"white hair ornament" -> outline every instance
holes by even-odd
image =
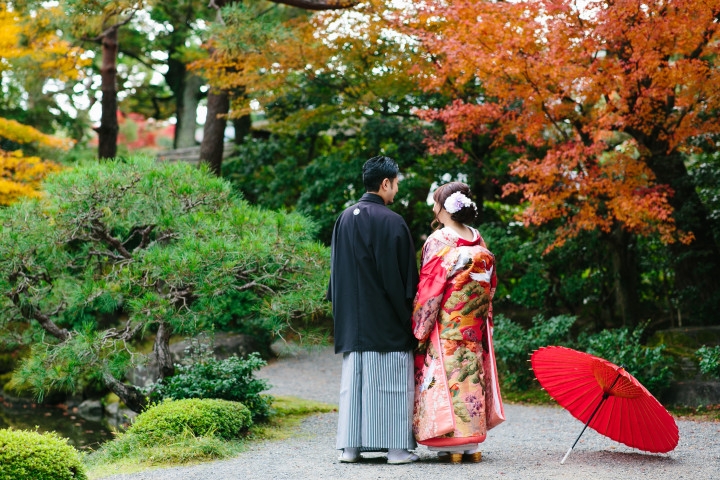
[[[462,193],[458,191],[452,194],[445,200],[444,204],[444,208],[448,213],[453,214],[459,211],[465,207],[471,207],[475,208],[475,204],[466,196]]]

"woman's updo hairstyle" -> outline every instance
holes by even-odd
[[[459,192],[472,201],[471,193],[469,186],[461,182],[451,182],[440,186],[436,189],[433,195],[433,200],[444,209],[446,200],[454,193]],[[464,206],[457,211],[449,215],[451,219],[462,224],[470,224],[476,220],[477,216],[477,208],[474,202],[470,205]]]

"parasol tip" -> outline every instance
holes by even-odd
[[[561,461],[561,465],[565,463],[565,462],[572,450],[572,448],[571,446]]]

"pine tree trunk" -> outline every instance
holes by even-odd
[[[654,173],[659,183],[668,185],[674,190],[674,194],[670,199],[670,203],[674,209],[674,218],[679,229],[688,232],[692,232],[695,238],[693,242],[688,245],[677,242],[668,246],[675,263],[675,293],[678,297],[679,315],[693,324],[708,324],[716,322],[718,305],[720,305],[720,278],[717,274],[720,269],[720,249],[713,235],[712,219],[697,193],[694,183],[685,166],[683,156],[677,152],[670,154],[656,154],[649,158],[648,165]]]
[[[207,106],[207,115],[204,128],[204,133],[200,151],[200,161],[208,164],[211,171],[220,176],[223,157],[224,135],[227,119],[226,115],[229,110],[229,96],[227,92],[211,90],[208,95]]]
[[[126,384],[113,377],[108,371],[103,374],[103,380],[105,384],[112,392],[116,394],[123,403],[131,410],[137,413],[142,412],[147,405],[147,397],[135,386]]]
[[[102,94],[101,107],[102,105],[101,123],[97,130],[99,139],[98,150],[99,159],[109,159],[117,156],[117,139],[119,130],[117,116],[117,66],[118,44],[118,28],[112,28],[102,38],[101,88]]]
[[[171,328],[166,322],[161,322],[160,321],[155,339],[153,351],[158,363],[158,367],[160,378],[166,378],[172,376],[175,372],[174,366],[169,348],[169,341],[172,334]]]

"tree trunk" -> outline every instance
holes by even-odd
[[[238,145],[242,144],[250,132],[252,124],[250,115],[243,115],[242,117],[233,119],[233,124],[235,132],[235,136],[234,143]]]
[[[224,132],[227,120],[225,116],[229,111],[229,94],[224,91],[211,91],[208,95],[207,115],[204,128],[204,133],[200,153],[200,162],[208,163],[212,172],[220,176],[223,157],[224,137]],[[360,2],[356,0],[269,0],[274,3],[284,4],[310,10],[338,10],[352,7]],[[237,3],[242,3],[242,0],[214,0],[210,5],[218,10],[218,16],[221,20],[220,9],[224,6]],[[212,56],[212,48],[208,51]]]
[[[333,10],[349,8],[359,3],[359,0],[269,0],[275,3],[285,4],[299,8],[311,10]]]
[[[153,353],[157,359],[160,378],[166,378],[172,376],[175,372],[174,366],[169,348],[169,341],[172,334],[171,327],[165,322],[161,322],[160,321],[155,339]]]
[[[117,117],[117,89],[116,85],[117,77],[118,33],[118,27],[110,29],[102,38],[102,60],[101,71],[102,110],[100,127],[97,129],[99,141],[98,148],[98,156],[102,159],[108,159],[116,157],[117,153],[118,122]]]
[[[679,229],[686,232],[692,232],[695,238],[689,245],[677,242],[668,246],[675,263],[675,293],[678,298],[678,315],[694,324],[708,324],[716,322],[717,308],[720,303],[720,278],[717,274],[720,269],[720,250],[713,235],[712,219],[697,193],[694,183],[685,166],[683,157],[678,153],[666,154],[652,154],[647,163],[655,175],[659,183],[669,185],[674,191],[674,195],[669,199],[674,211],[674,218]]]
[[[205,121],[203,138],[200,151],[200,161],[208,164],[211,171],[220,176],[223,157],[224,135],[227,119],[226,115],[229,110],[229,96],[227,92],[211,90],[208,95],[207,106],[207,116]]]
[[[142,412],[147,405],[147,398],[137,387],[123,383],[117,379],[108,372],[103,372],[103,379],[106,386],[119,397],[122,402],[131,410],[137,413]]]
[[[197,125],[197,109],[199,104],[200,94],[200,88],[203,84],[202,78],[190,72],[185,72],[184,80],[182,83],[182,91],[181,95],[178,99],[176,114],[177,121],[174,142],[174,148],[180,148],[193,147],[197,144],[195,136]]]
[[[632,244],[632,235],[617,226],[609,236],[611,254],[613,278],[613,289],[615,304],[615,309],[622,322],[623,326],[634,326],[637,322],[637,316],[639,303],[638,288],[639,279],[638,271],[637,254]]]

